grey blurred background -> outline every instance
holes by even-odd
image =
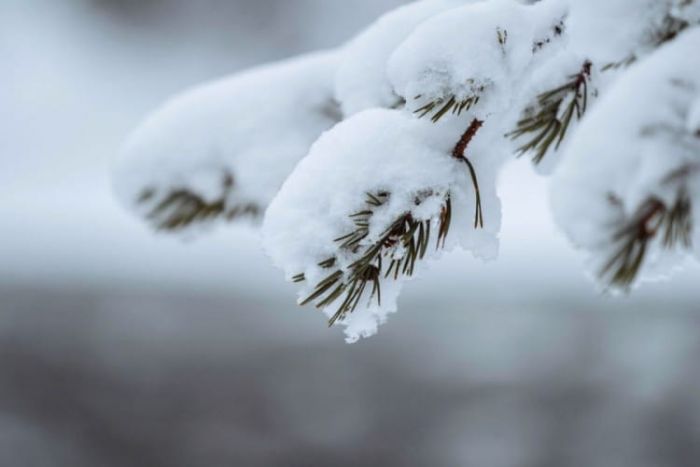
[[[500,181],[505,209],[501,260],[484,266],[461,253],[451,254],[405,290],[398,313],[372,339],[350,346],[311,309],[296,309],[294,291],[268,263],[253,231],[234,227],[189,244],[154,235],[114,204],[109,187],[109,163],[126,134],[145,113],[182,88],[256,64],[313,49],[337,46],[379,14],[404,2],[393,0],[1,0],[0,5],[0,465],[9,467],[180,466],[505,466],[657,467],[700,465],[700,315],[697,268],[690,267],[667,282],[648,284],[628,298],[611,298],[599,293],[581,271],[583,262],[553,227],[547,208],[546,185],[523,161],[508,166]]]

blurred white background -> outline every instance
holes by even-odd
[[[369,341],[346,347],[339,330],[327,330],[319,313],[294,307],[294,291],[268,263],[252,229],[231,227],[189,244],[154,234],[119,208],[110,194],[109,165],[124,138],[146,113],[183,88],[251,66],[309,50],[337,46],[382,12],[404,2],[397,0],[3,0],[0,4],[0,360],[0,466],[188,466],[193,465],[298,466],[403,465],[458,466],[695,466],[700,460],[700,342],[697,267],[678,273],[671,282],[648,284],[628,298],[604,297],[584,275],[581,259],[554,228],[548,211],[546,181],[534,174],[525,160],[509,165],[500,181],[504,212],[501,260],[484,266],[463,254],[452,254],[405,290],[398,313]]]

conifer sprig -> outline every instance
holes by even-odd
[[[506,135],[514,140],[530,135],[530,139],[518,148],[518,153],[522,155],[529,152],[534,152],[533,162],[538,165],[551,149],[557,150],[565,138],[574,117],[580,121],[587,109],[589,93],[588,83],[590,79],[592,63],[586,61],[579,72],[571,76],[567,82],[561,86],[543,93],[537,97],[537,103],[525,110],[523,117],[517,123],[517,128]]]
[[[174,189],[158,200],[156,191],[152,189],[145,190],[138,199],[139,204],[148,204],[152,206],[148,212],[146,217],[156,230],[176,232],[181,231],[195,224],[204,224],[218,218],[224,218],[229,221],[243,217],[256,218],[260,216],[260,207],[253,203],[243,203],[233,206],[228,206],[226,200],[227,196],[233,188],[233,180],[232,176],[226,176],[223,182],[223,194],[218,200],[208,201],[198,194],[187,189]]]
[[[660,199],[650,198],[640,207],[630,221],[617,231],[612,239],[615,246],[614,252],[610,258],[599,271],[599,277],[615,287],[628,288],[637,277],[645,258],[651,241],[658,237],[663,248],[671,250],[680,247],[687,249],[691,247],[691,236],[693,225],[690,199],[686,194],[681,193],[674,205],[669,208]]]
[[[414,112],[420,119],[432,113],[431,121],[436,123],[449,113],[459,116],[464,112],[468,111],[479,102],[480,96],[476,95],[470,96],[464,99],[459,100],[456,96],[452,95],[448,99],[440,98],[429,102],[415,111]],[[416,99],[421,98],[418,95]]]
[[[333,270],[316,285],[312,293],[300,302],[302,306],[313,303],[319,308],[324,308],[343,299],[329,322],[331,326],[355,310],[371,285],[369,300],[376,298],[377,304],[381,306],[381,279],[412,277],[417,261],[425,257],[431,239],[433,224],[431,220],[417,220],[409,210],[403,213],[375,240],[369,241],[371,220],[377,210],[386,204],[392,194],[386,192],[366,193],[365,208],[349,216],[355,226],[353,230],[334,240],[340,250],[339,256],[329,258],[317,264],[320,268]],[[475,168],[466,154],[469,145],[483,125],[484,121],[474,118],[455,146],[451,155],[467,165],[474,186],[476,202],[474,229],[483,228],[484,222],[479,184]],[[442,194],[427,190],[415,196],[414,205],[419,206],[430,198],[443,197],[437,223],[436,249],[444,248],[452,220],[452,201],[450,192]],[[340,254],[358,258],[345,268],[337,267]],[[308,280],[304,273],[292,277],[292,282],[299,283]]]
[[[483,84],[477,84],[473,80],[469,80],[468,84],[471,90],[470,94],[464,97],[459,97],[454,94],[430,100],[413,112],[420,118],[427,116],[432,114],[431,119],[432,123],[437,123],[445,116],[449,114],[459,116],[464,112],[468,112],[473,107],[479,103],[482,94],[485,88]],[[418,95],[413,99],[421,100],[424,96]]]
[[[338,262],[336,258],[330,258],[318,264],[321,268],[333,270],[316,285],[313,292],[301,302],[301,306],[313,303],[319,308],[323,308],[342,300],[334,315],[330,319],[329,324],[333,325],[348,314],[353,312],[369,291],[369,301],[376,299],[381,306],[381,280],[391,278],[397,280],[402,276],[410,277],[414,273],[416,262],[424,258],[430,243],[432,227],[432,220],[417,220],[410,212],[402,213],[376,240],[366,241],[370,233],[370,222],[377,209],[385,205],[391,195],[381,192],[376,194],[368,193],[364,209],[350,216],[353,221],[354,230],[334,240],[343,254],[355,255],[356,259],[344,270],[336,267]],[[429,191],[417,197],[415,202],[417,206],[433,196],[443,196],[443,202],[438,222],[437,248],[443,247],[448,234],[452,215],[450,195],[439,195]],[[294,282],[302,282],[307,279],[303,273],[293,277]]]

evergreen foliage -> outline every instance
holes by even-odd
[[[367,291],[367,286],[371,285],[368,301],[376,298],[377,306],[381,306],[381,279],[397,280],[401,276],[413,276],[416,262],[424,258],[429,247],[433,228],[431,220],[417,220],[410,211],[402,214],[375,240],[368,240],[371,219],[376,210],[380,208],[388,201],[390,194],[385,192],[379,192],[374,194],[368,193],[364,209],[349,216],[354,222],[354,230],[336,240],[341,256],[352,258],[352,262],[345,268],[338,268],[339,259],[331,258],[319,263],[319,267],[334,270],[315,286],[313,293],[301,302],[301,306],[313,303],[319,308],[324,308],[342,300],[329,324],[333,324],[355,310]],[[436,248],[442,247],[449,232],[452,215],[452,205],[449,193],[444,195],[427,192],[416,197],[414,205],[419,206],[429,198],[436,196],[442,198],[442,205],[437,224]],[[293,282],[302,282],[307,279],[301,274],[293,277]]]
[[[157,230],[178,233],[218,221],[263,217],[263,243],[272,260],[305,290],[301,305],[313,304],[330,315],[330,322],[349,326],[356,315],[367,329],[346,331],[351,341],[374,332],[375,328],[395,307],[398,285],[416,274],[420,262],[439,256],[435,251],[458,245],[482,260],[496,256],[501,212],[496,183],[500,167],[510,157],[530,155],[539,172],[553,170],[551,207],[556,221],[575,244],[590,255],[600,281],[609,288],[629,290],[658,259],[672,252],[695,252],[699,237],[693,222],[700,185],[697,157],[700,151],[700,2],[693,0],[421,0],[389,13],[343,47],[257,70],[186,95],[147,123],[129,144],[124,165],[124,199]],[[474,212],[471,226],[455,215],[470,210],[473,191]],[[222,172],[223,183],[205,188],[203,179]],[[181,149],[163,136],[166,132],[177,133],[186,149]],[[143,160],[144,174],[133,169]]]
[[[530,152],[534,153],[533,162],[538,165],[551,149],[558,150],[565,138],[574,118],[580,121],[588,108],[589,88],[588,83],[591,76],[591,62],[586,61],[579,72],[571,76],[567,82],[560,86],[537,95],[537,103],[526,109],[522,117],[517,123],[517,129],[506,135],[514,139],[529,138],[518,149],[518,154],[523,155]]]
[[[675,203],[669,207],[657,198],[651,198],[641,205],[633,217],[617,230],[611,240],[613,248],[613,253],[598,273],[601,279],[610,285],[622,288],[628,288],[635,280],[643,263],[651,242],[657,239],[665,249],[672,250],[678,248],[690,249],[692,245],[691,234],[693,225],[691,207],[691,202],[686,193],[681,193]]]
[[[231,206],[227,206],[227,197],[234,187],[234,181],[232,176],[227,174],[222,184],[223,194],[219,199],[208,201],[198,194],[188,189],[177,189],[169,192],[159,199],[155,190],[151,189],[144,190],[139,198],[139,204],[148,205],[146,219],[156,230],[174,232],[183,231],[196,224],[205,224],[219,218],[231,221],[246,217],[253,219],[259,218],[261,212],[260,207],[253,203],[244,203]]]

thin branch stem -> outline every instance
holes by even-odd
[[[475,192],[475,217],[474,228],[484,228],[484,222],[482,204],[481,193],[476,170],[472,163],[466,155],[467,150],[469,145],[483,125],[484,122],[476,118],[474,118],[456,145],[452,153],[453,157],[465,163],[469,170]]]

